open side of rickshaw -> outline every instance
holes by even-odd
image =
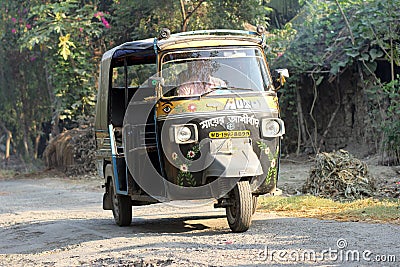
[[[255,32],[224,30],[198,31],[172,35],[165,29],[158,38],[129,42],[107,51],[102,58],[98,97],[96,107],[96,136],[98,171],[100,176],[104,177],[103,209],[112,210],[116,224],[123,226],[131,225],[133,206],[180,200],[214,199],[216,208],[225,208],[229,227],[235,232],[244,232],[250,227],[252,214],[256,211],[257,196],[275,191],[278,178],[281,138],[285,131],[283,122],[279,116],[278,100],[265,57],[265,41],[262,30]],[[279,77],[283,80],[286,72]]]

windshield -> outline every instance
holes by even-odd
[[[216,48],[208,49],[173,52],[169,52],[162,57],[161,74],[164,80],[163,91],[163,96],[183,96],[194,95],[217,94],[235,93],[249,91],[262,91],[270,89],[270,80],[267,71],[267,67],[260,50],[256,48],[241,48],[221,49]]]

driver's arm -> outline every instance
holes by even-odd
[[[180,96],[185,96],[190,95],[192,90],[191,89],[192,86],[189,84],[184,84],[180,86],[179,86],[177,90],[177,95]]]
[[[214,77],[210,77],[210,82],[213,86],[218,87],[227,87],[226,83],[222,79]]]

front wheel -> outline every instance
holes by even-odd
[[[112,210],[114,218],[115,221],[117,225],[122,226],[128,226],[131,224],[132,218],[132,205],[131,198],[128,196],[121,195],[117,195],[112,181],[111,181],[109,187],[110,185],[110,192],[112,200]]]
[[[229,198],[231,205],[226,208],[227,219],[230,229],[234,232],[244,232],[248,230],[250,226],[253,212],[253,202],[250,185],[248,181],[241,181],[229,192]]]

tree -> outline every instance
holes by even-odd
[[[395,128],[386,126],[393,125],[391,118],[396,117],[393,113],[388,113],[398,100],[390,96],[395,95],[396,82],[395,67],[400,65],[399,43],[400,39],[400,0],[380,0],[376,1],[368,0],[333,0],[320,1],[316,0],[305,1],[304,6],[300,13],[292,22],[294,31],[290,38],[285,37],[278,48],[284,54],[274,64],[286,65],[294,75],[292,86],[287,88],[291,97],[287,102],[298,103],[298,88],[305,84],[312,89],[313,98],[308,111],[312,132],[307,130],[300,130],[303,142],[310,141],[316,153],[318,151],[340,108],[343,110],[344,116],[354,120],[354,109],[360,112],[360,117],[369,112],[368,120],[364,118],[362,130],[366,140],[382,140],[381,147],[390,140],[385,137],[400,131],[398,124]],[[358,91],[365,96],[364,100],[369,96],[368,101],[360,100],[363,106],[349,107],[343,107],[343,88],[340,84],[343,75],[350,72],[352,76],[345,79],[354,81],[354,96]],[[320,115],[314,112],[321,95],[328,94],[333,90],[338,90],[336,108],[331,114]],[[393,89],[389,92],[385,83],[381,81],[376,73],[378,62],[389,61],[391,75],[390,84]],[[315,116],[321,116],[324,120],[325,129],[321,129]],[[345,105],[358,105],[352,97]],[[303,113],[301,106],[297,106],[295,116]],[[299,117],[299,125],[310,125]],[[369,120],[370,116],[374,116],[374,120]],[[390,128],[391,134],[385,131]]]
[[[97,2],[72,0],[66,1],[10,1],[4,0],[1,4],[0,39],[0,57],[2,64],[0,68],[0,121],[11,131],[15,146],[27,161],[37,156],[39,139],[42,134],[42,124],[53,119],[53,133],[57,134],[57,124],[60,118],[77,118],[78,116],[92,114],[92,109],[96,92],[96,79],[98,71],[99,50],[104,46],[103,34],[111,27],[108,21],[108,14],[97,11]]]
[[[121,0],[115,2],[110,13],[112,17],[113,28],[111,34],[115,43],[118,44],[126,41],[158,36],[159,31],[163,28],[169,28],[172,32],[189,31],[203,29],[230,28],[231,29],[243,29],[243,23],[249,23],[254,25],[267,23],[266,14],[270,9],[263,5],[261,5],[259,0],[252,0],[248,1],[242,0],[216,1],[218,0],[151,0],[147,1],[131,0]]]
[[[94,56],[94,52],[102,43],[101,39],[103,32],[111,27],[107,19],[107,14],[96,10],[97,6],[90,1],[69,0],[58,2],[42,4],[32,7],[29,12],[29,20],[33,27],[20,38],[21,48],[30,50],[37,49],[40,53],[44,60],[44,67],[47,87],[52,108],[53,134],[58,134],[58,119],[75,118],[80,115],[89,115],[92,111],[96,92],[97,62],[98,58]]]
[[[23,1],[4,1],[2,7],[1,17],[2,27],[0,57],[2,64],[0,72],[1,77],[0,90],[0,108],[2,111],[0,115],[0,119],[8,130],[12,132],[14,143],[23,153],[21,153],[27,159],[35,155],[34,147],[32,142],[40,133],[40,125],[42,120],[46,115],[47,103],[46,95],[40,85],[41,76],[40,60],[36,61],[36,56],[34,52],[24,51],[19,51],[17,44],[20,36],[32,26],[27,21],[29,5],[33,3],[26,3]],[[32,72],[31,69],[36,69],[36,72]]]

